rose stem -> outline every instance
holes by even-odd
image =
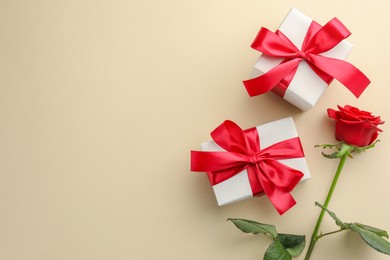
[[[342,170],[347,157],[345,153],[342,157],[340,157],[340,161],[336,172],[329,191],[324,204],[324,208],[327,208],[332,196]],[[309,248],[305,257],[305,260],[309,260],[315,245],[319,238],[318,237],[318,232],[325,213],[325,209],[322,209],[313,232],[310,243]]]

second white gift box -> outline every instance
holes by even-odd
[[[264,159],[272,166],[276,164],[281,164],[272,170],[278,172],[278,167],[291,169],[282,175],[275,177],[281,179],[286,178],[286,183],[291,176],[288,174],[295,174],[299,171],[301,175],[297,182],[309,179],[310,174],[294,122],[292,118],[288,117],[283,119],[260,125],[252,129],[244,130],[246,136],[249,130],[253,132],[253,140],[258,138],[258,152],[246,157],[235,153],[231,153],[233,157],[232,162],[226,162],[231,158],[219,158],[220,155],[226,154],[226,150],[217,144],[222,137],[219,130],[222,128],[222,132],[231,125],[223,124],[212,133],[214,141],[209,141],[201,144],[202,152],[192,151],[191,165],[192,171],[208,171],[208,176],[212,185],[217,201],[220,206],[236,202],[266,193],[268,195],[266,190],[261,186],[258,194],[254,194],[251,182],[251,177],[248,173],[248,168],[243,167],[242,171],[233,174],[229,173],[232,167],[238,167],[234,160],[244,161],[250,164],[259,162],[259,167],[265,166],[260,161]],[[233,143],[237,140],[243,143],[248,143],[252,139],[243,139],[235,128],[229,137]],[[240,153],[246,154],[247,152],[239,152],[245,148],[237,148],[237,143],[230,146]],[[229,175],[227,179],[221,181],[219,175],[220,173]],[[218,168],[222,164],[226,164],[225,169],[227,173]],[[290,148],[292,140],[294,143],[294,148]],[[284,144],[290,147],[284,149]],[[213,159],[216,163],[210,163]],[[271,174],[278,175],[279,173],[272,173]],[[284,210],[278,211],[282,214]],[[230,145],[225,143],[226,147]],[[236,137],[234,133],[238,133]],[[214,132],[218,129],[219,132]],[[286,169],[281,169],[282,172]]]

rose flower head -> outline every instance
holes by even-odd
[[[336,139],[345,143],[351,145],[359,147],[363,147],[367,146],[371,144],[377,139],[378,133],[382,131],[378,126],[384,123],[379,116],[375,116],[370,112],[364,111],[349,105],[342,107],[338,105],[339,111],[334,110],[329,108],[327,111],[328,112],[328,116],[336,121],[335,131],[335,135]]]

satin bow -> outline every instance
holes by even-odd
[[[265,193],[268,197],[280,215],[296,204],[290,193],[303,177],[303,173],[297,170],[287,166],[277,161],[281,159],[298,158],[304,156],[300,141],[298,137],[289,139],[270,146],[264,149],[260,149],[260,140],[256,128],[252,128],[244,131],[232,121],[227,120],[215,129],[211,134],[213,141],[226,151],[191,151],[191,171],[208,172],[211,184],[214,185],[228,179],[246,169],[253,194],[255,195]]]
[[[279,95],[283,96],[297,69],[300,62],[304,60],[308,63],[315,73],[324,80],[328,84],[335,78],[345,86],[358,98],[370,83],[370,81],[361,71],[351,64],[345,61],[320,55],[333,48],[343,40],[348,37],[351,33],[337,18],[334,18],[322,27],[317,23],[313,21],[310,26],[300,50],[280,31],[274,33],[265,28],[261,28],[251,47],[267,55],[279,58],[285,58],[282,62],[264,74],[256,78],[244,81],[243,82],[249,95],[254,96],[266,93],[272,89],[277,85],[281,85],[281,89],[274,91]]]

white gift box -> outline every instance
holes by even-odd
[[[219,206],[230,204],[236,202],[253,197],[252,191],[248,177],[247,169],[224,181],[213,186],[213,189]],[[260,140],[260,149],[264,149],[276,143],[293,138],[298,137],[297,131],[292,117],[286,118],[260,125],[256,127]],[[301,181],[306,180],[310,178],[310,174],[305,157],[295,158],[279,160],[277,161],[302,172],[304,175]],[[201,144],[202,151],[225,151],[213,141],[209,141]]]
[[[327,88],[328,84],[319,77],[310,67],[304,59],[299,65],[294,77],[288,87],[283,98],[295,106],[304,111],[313,107]],[[292,8],[278,29],[300,50],[309,27],[313,20],[294,8]],[[283,58],[277,58],[262,54],[254,66],[253,77],[257,77],[265,73],[282,62]],[[354,46],[345,40],[343,40],[336,46],[330,50],[320,54],[323,56],[345,60]]]

